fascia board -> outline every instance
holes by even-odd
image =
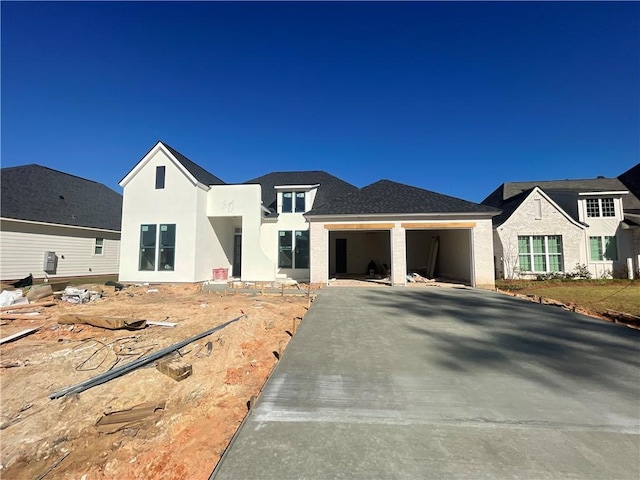
[[[414,219],[419,218],[428,219],[432,218],[439,219],[450,217],[473,219],[490,219],[501,212],[472,213],[430,213],[408,214],[345,214],[323,215],[304,214],[304,217],[309,221],[347,221],[351,219],[375,220],[378,219]]]
[[[585,192],[581,192],[577,194],[580,196],[590,196],[611,195],[622,195],[630,193],[627,189],[622,191],[605,191]]]
[[[5,217],[0,217],[0,220],[4,221],[37,225],[50,226],[56,227],[76,229],[94,231],[101,232],[118,233],[122,232],[119,230],[115,230],[105,229],[93,227],[88,227],[72,225],[67,225],[54,223],[34,221],[28,220],[17,219]]]
[[[309,190],[320,186],[320,184],[303,184],[301,185],[275,185],[274,188],[276,190],[283,190],[287,189],[296,190],[305,189]]]

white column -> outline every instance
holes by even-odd
[[[396,226],[390,231],[391,243],[391,281],[393,286],[402,286],[406,285],[406,230],[400,226]]]

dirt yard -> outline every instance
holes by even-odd
[[[57,301],[37,318],[3,321],[0,332],[2,338],[28,328],[43,326],[36,333],[1,346],[0,369],[1,391],[1,456],[0,477],[4,479],[66,479],[85,480],[108,479],[207,479],[247,411],[249,399],[258,394],[308,307],[307,296],[225,294],[221,292],[202,292],[199,285],[135,286],[110,294],[94,302],[78,305]],[[137,358],[143,354],[158,351],[244,314],[248,316],[180,350],[180,360],[192,365],[192,375],[179,382],[158,371],[153,364],[138,369],[81,393],[50,400],[49,395]],[[150,326],[141,330],[108,330],[92,326],[58,324],[58,317],[68,313],[175,322],[177,327]],[[106,434],[95,423],[106,414],[149,403],[153,406],[142,420]]]

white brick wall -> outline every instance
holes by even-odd
[[[406,230],[397,224],[391,231],[391,254],[392,258],[391,265],[391,277],[392,285],[397,286],[401,286],[406,285]]]
[[[326,283],[328,280],[329,251],[328,232],[324,227],[324,223],[312,222],[309,227],[310,235],[310,279],[311,283]]]
[[[535,191],[530,194],[508,220],[497,228],[496,255],[499,275],[508,278],[513,278],[514,268],[518,266],[518,235],[562,235],[564,271],[573,271],[577,263],[586,263],[586,251],[584,230],[572,222],[542,195]]]
[[[475,286],[479,288],[495,289],[494,257],[492,220],[490,219],[476,221],[476,227],[472,229],[473,257],[475,280]]]

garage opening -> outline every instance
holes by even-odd
[[[329,231],[329,270],[330,278],[347,279],[356,279],[382,277],[388,276],[391,268],[391,243],[389,230],[360,230],[356,231]]]
[[[432,229],[406,230],[406,248],[407,270],[408,275],[416,273],[425,278],[463,283],[467,285],[473,285],[472,260],[472,244],[471,229],[459,229],[449,228],[447,229]]]

